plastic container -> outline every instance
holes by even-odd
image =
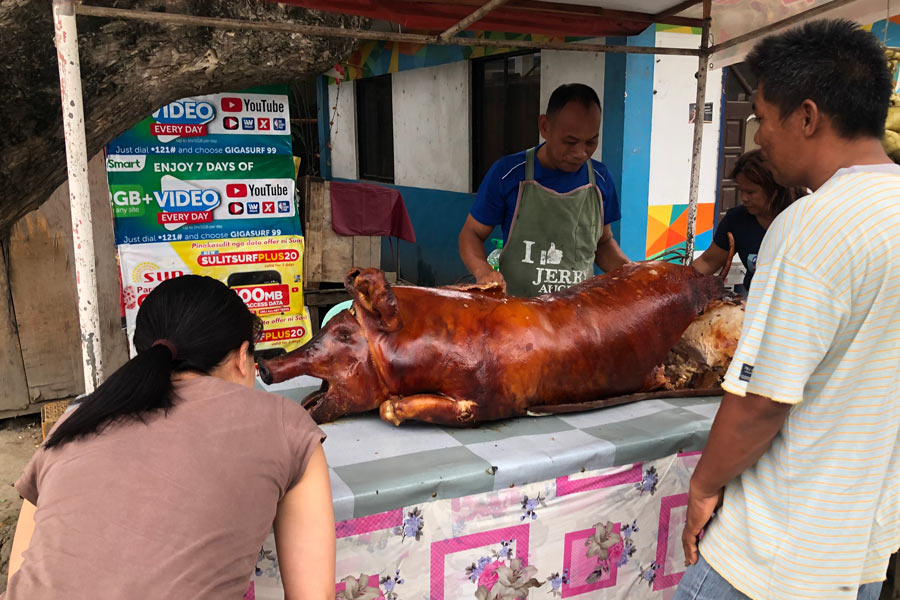
[[[495,270],[499,270],[499,265],[500,255],[502,251],[503,241],[500,239],[492,238],[491,241],[495,244],[495,249],[491,251],[487,257],[487,261],[490,266]]]

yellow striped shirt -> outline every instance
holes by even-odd
[[[815,193],[797,201],[775,220],[762,243],[739,345],[722,387],[741,396],[752,393],[794,405],[780,433],[759,461],[726,487],[725,502],[701,543],[701,552],[714,569],[740,591],[755,600],[796,599],[856,599],[858,585],[884,579],[889,556],[900,544],[900,384],[900,165],[873,165],[840,170]]]

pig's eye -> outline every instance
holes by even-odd
[[[349,343],[351,339],[351,337],[348,332],[344,331],[338,333],[337,337],[339,342],[345,343]]]

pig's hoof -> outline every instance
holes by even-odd
[[[477,409],[477,402],[466,400],[461,400],[456,402],[458,410],[458,421],[462,424],[469,424],[475,419],[475,409]]]
[[[398,426],[403,422],[403,419],[396,414],[394,410],[393,401],[389,400],[385,400],[380,406],[379,412],[382,419],[383,420]]]

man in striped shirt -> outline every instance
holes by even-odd
[[[723,385],[726,392],[709,436],[707,447],[691,479],[687,520],[682,539],[688,568],[674,599],[877,599],[891,553],[900,547],[900,237],[900,167],[890,161],[880,146],[892,84],[881,46],[875,37],[847,20],[814,21],[761,41],[746,59],[760,80],[753,107],[760,125],[756,138],[779,184],[808,186],[814,193],[797,201],[774,221],[762,244],[739,345]]]

